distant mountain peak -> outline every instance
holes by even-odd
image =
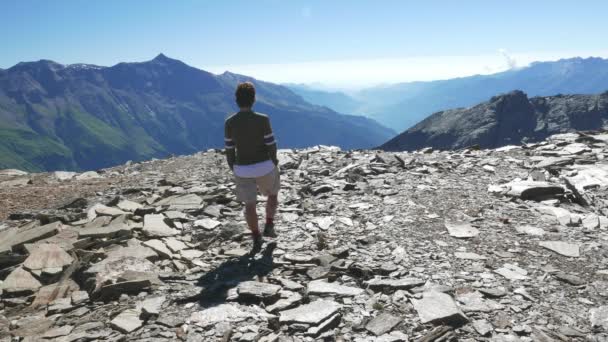
[[[182,62],[182,61],[168,57],[164,54],[163,53],[159,53],[155,58],[150,61],[150,62],[160,64],[186,64]]]

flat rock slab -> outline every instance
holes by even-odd
[[[271,305],[265,307],[266,311],[273,313],[276,312],[285,310],[293,307],[297,304],[301,302],[303,298],[299,293],[295,292],[281,291],[281,298]],[[286,292],[289,295],[285,295]]]
[[[592,327],[603,327],[604,329],[608,329],[608,307],[606,304],[605,306],[601,306],[596,308],[591,309],[589,312],[589,316]]]
[[[341,309],[341,305],[333,301],[322,300],[318,300],[308,304],[302,305],[296,308],[280,312],[279,322],[284,323],[301,323],[314,325],[318,325],[325,320],[336,313]]]
[[[46,225],[24,229],[17,229],[17,228],[0,231],[0,253],[7,252],[14,248],[27,243],[31,243],[54,235],[58,233],[58,231],[62,229],[62,224],[58,221]]]
[[[10,273],[4,281],[1,286],[3,292],[8,293],[29,293],[37,291],[42,285],[31,273],[20,267]]]
[[[192,260],[200,258],[204,253],[202,251],[194,249],[184,249],[179,252],[182,258],[188,260]]]
[[[523,234],[531,236],[542,236],[546,233],[544,229],[536,227],[530,226],[517,226],[515,229],[519,234]]]
[[[96,172],[94,171],[87,171],[76,176],[74,177],[78,180],[87,180],[103,178],[103,177]]]
[[[281,286],[267,283],[252,281],[241,282],[237,287],[237,292],[239,295],[239,297],[264,299],[276,296],[281,289]]]
[[[242,321],[248,318],[264,319],[275,318],[277,317],[271,314],[258,307],[249,307],[236,304],[221,304],[201,311],[197,311],[191,314],[190,321],[198,326],[207,327],[215,326],[217,323],[224,322],[230,323]]]
[[[444,323],[457,326],[464,324],[468,322],[468,318],[464,315],[450,295],[440,292],[430,291],[432,292],[425,292],[421,300],[412,299],[412,302],[423,324],[427,323],[440,324]]]
[[[63,336],[70,334],[74,327],[70,325],[66,325],[59,327],[55,327],[49,330],[42,335],[43,338],[47,339],[51,339]]]
[[[56,244],[39,244],[34,247],[32,252],[23,264],[23,267],[33,272],[38,272],[54,274],[62,271],[67,266],[71,265],[74,260],[71,256]]]
[[[493,331],[493,327],[492,326],[488,321],[484,319],[480,319],[473,322],[472,325],[479,335],[484,336],[488,335]]]
[[[140,312],[136,310],[132,309],[127,309],[114,318],[110,323],[111,327],[123,333],[129,333],[138,329],[143,325],[143,321],[139,318]]]
[[[117,208],[105,206],[106,205],[96,204],[94,207],[96,214],[100,216],[109,216],[114,217],[127,214],[127,213]]]
[[[148,315],[159,315],[161,311],[162,306],[166,300],[166,296],[157,296],[153,297],[147,298],[137,306],[144,314]]]
[[[341,285],[334,282],[332,283],[328,282],[324,280],[317,280],[309,282],[307,289],[308,294],[319,295],[324,295],[347,296],[356,296],[364,292],[364,290],[360,288]]]
[[[164,241],[169,250],[170,250],[174,253],[176,253],[184,249],[187,249],[188,247],[185,243],[175,238],[171,237],[169,238],[165,238]]]
[[[157,239],[152,239],[154,240],[150,240],[143,242],[143,245],[150,248],[160,255],[161,256],[167,258],[171,258],[174,254],[167,248],[166,244],[162,241]]]
[[[396,326],[404,320],[400,318],[387,313],[382,313],[370,320],[365,328],[374,335],[379,336],[383,335],[389,332]]]
[[[540,206],[535,209],[543,214],[549,215],[554,217],[561,225],[566,226],[575,226],[581,223],[582,219],[580,215],[570,213],[567,209],[557,207],[549,206]]]
[[[488,258],[486,257],[475,253],[469,252],[456,252],[455,251],[454,256],[459,259],[472,260],[485,260]]]
[[[146,236],[151,237],[168,237],[178,235],[179,231],[170,227],[165,220],[169,221],[161,214],[149,214],[144,216],[144,221],[143,232]]]
[[[133,228],[126,223],[122,222],[113,222],[106,226],[102,226],[92,225],[88,227],[83,228],[78,231],[78,236],[81,238],[85,238],[89,237],[94,238],[100,238],[107,237],[122,236],[131,234],[132,229]]]
[[[464,222],[454,222],[446,221],[445,226],[451,236],[457,238],[471,238],[475,237],[479,235],[479,230],[472,226],[468,223]]]
[[[221,225],[221,222],[210,218],[203,218],[205,219],[198,220],[194,222],[194,226],[199,227],[201,227],[207,230],[212,230]]]
[[[184,210],[197,209],[201,206],[202,198],[197,195],[193,194],[187,194],[189,195],[172,196],[159,201],[154,205],[163,206],[169,206],[169,210]]]
[[[540,246],[550,250],[561,255],[569,257],[580,257],[579,244],[574,244],[561,241],[542,241],[538,243]]]
[[[526,200],[539,200],[548,198],[563,194],[565,189],[559,185],[546,182],[532,181],[520,181],[518,182],[511,182],[507,184],[508,189],[506,193],[508,196],[517,197]]]
[[[373,290],[389,289],[394,290],[405,290],[424,285],[425,281],[421,279],[415,278],[403,278],[399,279],[373,279],[367,282],[367,285]]]
[[[490,312],[498,310],[502,310],[504,306],[491,299],[484,299],[480,292],[475,291],[473,292],[465,293],[457,295],[456,299],[461,305],[462,310],[465,312]]]
[[[324,230],[328,230],[334,223],[335,221],[333,217],[329,216],[325,217],[323,217],[315,219],[314,221],[320,229]]]
[[[144,208],[143,207],[143,205],[139,203],[127,200],[121,200],[117,205],[118,208],[124,211],[129,212],[134,212],[138,209]]]
[[[515,265],[509,264],[505,264],[502,268],[496,269],[494,272],[510,280],[523,280],[528,279],[527,275],[527,271]]]

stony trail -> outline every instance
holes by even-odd
[[[608,135],[601,133],[570,133],[553,136],[541,143],[487,150],[467,149],[443,152],[424,149],[416,152],[344,151],[326,146],[280,152],[282,187],[276,224],[278,239],[266,241],[260,254],[250,257],[251,243],[239,203],[235,202],[232,179],[220,151],[208,151],[189,156],[129,164],[82,174],[60,173],[27,174],[12,170],[0,171],[0,192],[10,209],[0,223],[0,274],[2,293],[0,305],[0,340],[53,341],[127,340],[132,341],[519,341],[608,341],[608,162]],[[259,214],[263,214],[264,198],[259,198]]]

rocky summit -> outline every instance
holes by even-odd
[[[250,256],[251,242],[239,203],[235,202],[233,181],[221,151],[211,150],[189,156],[127,164],[84,174],[52,173],[30,174],[16,170],[0,170],[0,291],[0,341],[17,341],[175,341],[608,341],[608,133],[570,133],[551,136],[546,141],[491,150],[465,149],[451,152],[426,149],[413,152],[347,151],[325,146],[279,152],[282,186],[276,224],[278,239],[265,241],[259,254]],[[265,198],[259,197],[259,213],[263,213]]]
[[[516,90],[497,96],[493,96],[490,100],[471,107],[446,110],[433,114],[384,144],[380,148],[389,151],[413,150],[429,147],[436,149],[456,149],[477,146],[484,148],[495,148],[507,145],[536,142],[543,140],[554,134],[588,130],[596,130],[603,129],[608,118],[608,91],[595,95],[564,95],[529,97],[522,91]]]

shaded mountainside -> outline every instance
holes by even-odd
[[[0,70],[0,168],[18,168],[30,170],[95,169],[125,162],[166,156],[170,154],[186,154],[223,145],[223,125],[225,117],[235,110],[233,91],[238,81],[247,79],[256,83],[259,97],[255,109],[270,116],[281,147],[303,147],[319,144],[336,145],[346,148],[361,148],[372,147],[391,137],[395,133],[367,118],[339,114],[326,108],[310,104],[285,87],[230,73],[215,75],[161,55],[150,61],[141,63],[122,63],[109,67],[80,64],[66,66],[45,60],[18,64],[6,70]]]
[[[436,113],[379,147],[387,151],[414,150],[426,147],[440,149],[456,149],[474,145],[478,145],[483,148],[492,148],[525,142],[539,141],[553,134],[581,130],[596,130],[604,127],[608,119],[608,91],[598,95],[564,95],[528,98],[522,91],[514,91],[506,94],[492,97],[490,101],[482,103],[470,108],[453,109]]]

